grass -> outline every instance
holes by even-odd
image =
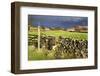
[[[83,39],[86,40],[87,40],[87,33],[74,32],[70,32],[61,30],[56,30],[52,31],[54,30],[51,30],[47,31],[43,31],[40,33],[48,36],[60,37],[59,36],[70,38],[73,39],[77,39],[82,40],[80,39],[84,40]],[[34,32],[29,32],[29,34],[33,35],[37,35],[37,32],[32,31]]]
[[[42,60],[47,59],[45,60],[51,59],[55,59],[54,56],[54,51],[49,51],[42,49],[41,48],[39,52],[37,48],[33,49],[33,47],[32,46],[28,46],[28,60]]]
[[[39,52],[37,48],[33,49],[32,45],[31,47],[30,45],[28,48],[28,60],[31,60],[29,61],[34,60],[45,60],[43,59],[48,60],[52,60],[57,59],[55,56],[55,51],[53,50],[48,50],[40,49],[40,50]],[[66,53],[61,53],[61,58],[59,59],[70,59],[75,58],[74,55],[74,53],[70,53],[68,52]]]

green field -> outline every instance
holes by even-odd
[[[86,33],[75,32],[71,32],[60,30],[51,30],[47,31],[42,31],[40,35],[52,36],[57,37],[61,36],[64,37],[68,38],[82,40],[80,39],[84,40],[82,39],[87,40],[88,35],[87,37],[88,34]],[[39,33],[32,31],[34,32],[29,32],[30,35],[37,35]]]

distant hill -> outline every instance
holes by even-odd
[[[88,32],[88,26],[86,26],[76,25],[76,26],[69,28],[65,29],[68,31],[73,32]]]

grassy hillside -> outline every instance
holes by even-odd
[[[50,30],[48,31],[41,31],[41,35],[45,35],[50,36],[59,37],[60,36],[69,38],[73,39],[77,39],[82,40],[80,39],[84,40],[82,39],[87,40],[87,33],[73,32],[69,32],[61,30]],[[35,31],[31,32],[28,33],[31,35],[35,35],[39,34]]]

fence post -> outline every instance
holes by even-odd
[[[40,51],[40,25],[38,25],[38,51]]]

